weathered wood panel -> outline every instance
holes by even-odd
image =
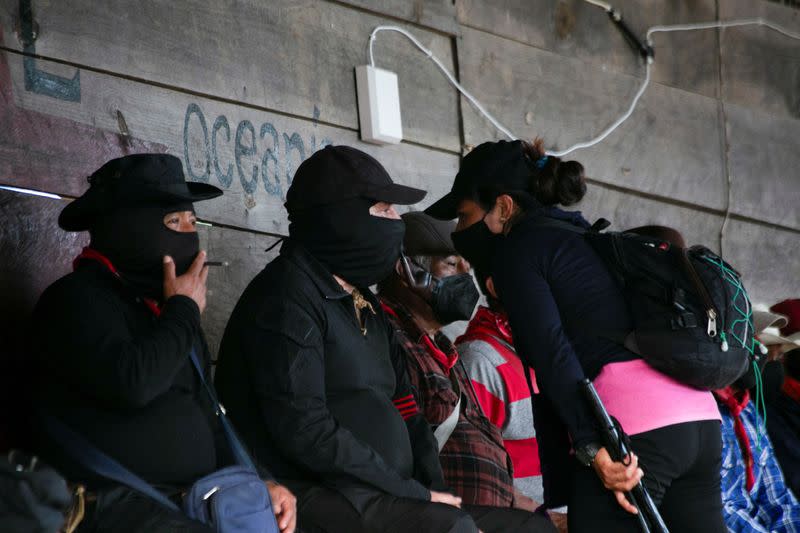
[[[723,80],[722,95],[728,101],[749,107],[754,107],[781,116],[800,117],[800,42],[760,26],[725,29],[722,36]],[[770,2],[745,0],[720,0],[720,15],[723,20],[745,18],[760,17],[785,27],[789,30],[800,33],[800,10]]]
[[[590,62],[595,69],[633,75],[642,74],[642,62],[604,11],[581,0],[460,0],[458,4],[459,21],[465,25],[560,54]],[[659,83],[714,97],[718,92],[718,60],[717,35],[715,29],[710,31],[663,34],[655,35],[656,60],[653,70],[653,79]],[[655,25],[715,20],[715,0],[617,0],[612,3],[621,13],[634,32],[643,37],[648,27]]]
[[[726,109],[730,154],[731,177],[733,182],[733,211],[759,219],[796,228],[800,227],[800,143],[800,119],[780,117],[755,109],[728,104]]]
[[[450,34],[457,34],[459,30],[456,18],[456,8],[454,0],[338,0],[344,3],[412,22],[418,25],[425,26]]]
[[[150,0],[134,3],[124,0],[99,2],[90,1],[32,0],[39,33],[33,51],[37,54],[304,117],[352,129],[358,129],[354,66],[367,63],[367,44],[370,31],[386,19],[333,3],[309,0],[228,0],[219,2]],[[455,151],[460,150],[456,93],[432,63],[400,35],[381,33],[375,45],[376,65],[398,72],[405,137],[412,141]],[[406,26],[452,69],[453,64],[451,39],[414,26]],[[14,35],[18,1],[6,0],[0,3],[0,23],[6,35],[5,46],[22,49]]]
[[[239,298],[250,281],[263,269],[266,264],[277,256],[280,249],[280,244],[269,252],[264,251],[276,242],[276,238],[233,229],[216,227],[198,227],[202,248],[208,251],[209,260],[226,261],[230,264],[226,267],[215,267],[210,270],[208,280],[207,306],[202,318],[203,328],[212,352],[216,356],[227,322]]]
[[[771,305],[787,298],[796,298],[800,296],[800,255],[797,251],[800,247],[800,237],[797,233],[785,231],[732,219],[726,231],[726,250],[730,251],[728,257],[733,264],[742,269],[745,285],[754,302]]]
[[[746,287],[754,303],[772,304],[786,298],[800,296],[800,283],[797,278],[800,273],[800,233],[778,229],[766,225],[731,219],[726,229],[723,248],[725,259],[735,266],[743,275]],[[680,231],[689,245],[701,244],[719,252],[719,234],[723,221],[722,216],[624,193],[601,186],[590,186],[586,197],[578,208],[582,210],[590,221],[603,216],[611,221],[613,230],[622,230],[648,224],[657,224],[672,227]]]
[[[29,329],[31,312],[42,291],[51,283],[71,270],[71,261],[86,243],[86,235],[62,232],[57,226],[57,217],[65,202],[0,190],[0,291],[0,336],[3,346],[0,350],[0,402],[9,408],[0,409],[0,450],[13,446],[26,446],[25,424],[29,421],[30,395],[28,348],[31,334],[35,334],[36,329]]]
[[[190,178],[222,187],[227,193],[220,199],[198,204],[198,214],[211,221],[274,233],[285,233],[288,224],[282,202],[298,164],[326,144],[350,144],[369,152],[380,160],[398,182],[426,188],[430,193],[420,206],[425,206],[449,189],[458,165],[458,156],[409,144],[381,147],[361,143],[353,131],[199,97],[90,71],[81,71],[80,101],[70,101],[26,90],[23,58],[16,54],[0,52],[0,72],[5,71],[4,62],[11,68],[5,75],[12,83],[3,85],[0,114],[23,114],[14,131],[0,133],[0,183],[9,183],[74,196],[81,194],[88,185],[84,179],[106,159],[129,152],[167,151],[180,157]],[[58,70],[52,63],[39,59],[39,67],[50,72]]]
[[[642,80],[638,78],[604,72],[581,60],[568,58],[479,31],[464,29],[459,58],[463,80],[495,116],[518,136],[530,138],[543,136],[549,148],[563,148],[594,136],[609,125],[626,109]],[[718,209],[723,208],[726,202],[717,100],[657,84],[652,84],[631,118],[603,142],[595,147],[574,152],[569,156],[585,163],[588,175],[598,180]],[[474,145],[487,140],[503,137],[465,101],[463,108],[465,142]]]

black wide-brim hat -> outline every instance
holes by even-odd
[[[121,207],[182,204],[212,199],[224,194],[222,190],[209,184],[186,181],[180,159],[172,155],[155,153],[130,155],[110,160],[87,178],[91,186],[84,194],[66,206],[60,214],[58,221],[60,227],[67,231],[83,231],[89,229],[97,217]]]

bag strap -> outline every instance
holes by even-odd
[[[180,512],[180,508],[154,487],[103,452],[85,438],[71,429],[65,424],[53,416],[43,415],[43,421],[49,434],[57,440],[67,452],[85,468],[94,473],[105,478],[115,481],[151,498],[172,510]]]
[[[193,346],[190,354],[190,358],[197,373],[210,399],[220,423],[224,432],[234,458],[239,465],[250,469],[255,472],[257,472],[255,465],[246,449],[237,435],[232,425],[228,419],[224,408],[218,400],[215,392],[206,380]]]
[[[438,451],[441,452],[444,446],[449,439],[457,425],[461,410],[463,395],[459,395],[459,400],[450,414],[433,432],[438,445]]]

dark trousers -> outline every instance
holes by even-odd
[[[85,517],[75,533],[170,533],[174,532],[189,533],[214,533],[214,529],[188,518],[180,512],[172,510],[153,500],[126,487],[118,487],[98,493],[96,501],[87,504]]]
[[[727,529],[724,522],[720,483],[721,455],[721,434],[719,421],[701,421],[673,425],[632,436],[631,445],[645,474],[644,485],[658,508],[669,530],[674,533],[726,533]],[[605,489],[593,469],[584,467],[575,462],[574,481],[569,505],[568,524],[570,533],[615,533],[640,532],[637,517],[628,513],[620,507],[611,491]]]
[[[365,508],[363,514],[359,514],[345,498],[337,492],[323,487],[314,487],[298,494],[298,525],[307,533],[477,533],[478,529],[486,533],[555,533],[555,529],[548,519],[540,515],[514,509],[466,506],[463,510],[447,505],[384,495],[376,496]]]

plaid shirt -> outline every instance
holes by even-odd
[[[415,323],[406,309],[399,304],[381,297],[382,304],[404,351],[409,377],[416,391],[418,406],[429,424],[434,428],[443,422],[456,406],[459,398],[450,380],[450,371],[454,372],[462,393],[467,398],[462,403],[462,410],[457,424],[451,436],[442,449],[439,456],[446,484],[462,499],[464,504],[503,507],[511,507],[514,499],[512,462],[504,447],[501,431],[483,416],[463,367],[455,364],[459,356],[452,342],[439,331],[432,341]]]
[[[742,459],[742,453],[734,428],[734,420],[729,409],[721,403],[723,448],[722,455],[722,477],[721,481],[725,520],[729,531],[737,533],[748,532],[791,533],[800,532],[800,505],[786,486],[782,472],[778,464],[771,444],[756,413],[754,404],[751,400],[739,415],[744,425],[753,454],[754,484],[749,492],[746,487],[745,466]],[[756,444],[760,432],[760,449]]]

